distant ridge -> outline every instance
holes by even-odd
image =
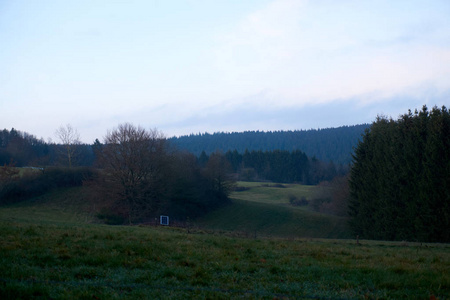
[[[327,162],[331,161],[337,164],[349,164],[351,161],[351,154],[365,130],[370,127],[370,124],[360,124],[362,125],[344,126],[333,128],[302,130],[286,131],[253,131],[235,132],[227,133],[223,132],[195,134],[170,138],[169,140],[181,150],[186,150],[198,156],[204,151],[207,155],[218,150],[224,152],[236,150],[240,153],[244,153],[247,150],[264,151],[281,150],[285,150],[289,151],[298,150],[305,152],[309,157],[315,157],[320,160]]]

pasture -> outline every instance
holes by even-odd
[[[289,197],[294,196],[298,198],[304,197],[311,200],[317,187],[294,184],[274,184],[255,182],[239,182],[238,186],[245,189],[234,192],[231,196],[233,204],[219,209],[198,220],[197,225],[211,229],[233,231],[249,236],[296,238],[302,237],[329,238],[351,238],[346,218],[322,214],[313,211],[310,206],[293,206],[289,204]]]
[[[190,228],[135,226],[109,226],[95,223],[95,204],[86,202],[85,188],[64,189],[15,205],[0,207],[0,299],[32,298],[53,299],[222,299],[237,298],[260,299],[429,299],[433,297],[444,299],[450,298],[450,244],[423,244],[403,242],[361,241],[358,245],[354,239],[322,238],[348,234],[343,223],[330,216],[314,213],[307,207],[288,207],[284,195],[295,191],[282,188],[255,186],[255,188],[233,194],[234,203],[199,220],[197,226]],[[299,187],[292,186],[299,194],[312,192]],[[337,224],[340,229],[333,233],[328,224]],[[260,202],[251,197],[251,193],[261,194]],[[269,189],[268,193],[280,193],[265,198],[264,188]],[[278,226],[290,231],[288,235],[278,234],[284,232]],[[225,218],[235,216],[226,224]],[[294,226],[288,223],[302,221]],[[239,233],[248,231],[248,237]],[[237,215],[242,209],[242,216]]]

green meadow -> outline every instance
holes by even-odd
[[[289,205],[289,195],[311,197],[314,188],[297,185],[278,186],[261,183],[238,183],[248,188],[232,194],[233,203],[197,220],[191,220],[189,228],[141,226],[109,226],[101,224],[96,219],[96,205],[87,201],[89,191],[84,187],[59,190],[19,204],[0,207],[0,299],[228,299],[233,298],[262,299],[448,299],[450,295],[450,244],[424,244],[407,242],[361,241],[357,243],[348,230],[345,219],[313,212],[309,206],[293,207]]]
[[[239,182],[238,186],[246,189],[235,192],[231,195],[233,205],[226,206],[211,213],[196,222],[203,227],[237,232],[249,236],[296,238],[300,237],[331,238],[352,238],[351,234],[347,225],[347,219],[330,215],[321,214],[313,211],[310,206],[293,206],[289,204],[289,197],[294,196],[299,199],[303,197],[311,199],[317,187],[294,184],[280,184],[252,182]]]

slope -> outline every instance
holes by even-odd
[[[210,213],[196,222],[198,226],[219,230],[237,231],[249,236],[264,236],[298,238],[302,237],[329,238],[351,238],[346,218],[317,213],[308,206],[302,207],[294,207],[289,204],[289,197],[294,196],[298,198],[304,197],[310,199],[316,187],[295,184],[287,185],[271,185],[263,183],[245,182],[239,182],[239,187],[244,187],[244,191],[234,192],[231,196],[233,203]]]

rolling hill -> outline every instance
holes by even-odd
[[[346,165],[351,162],[351,155],[361,136],[370,126],[369,124],[361,124],[363,125],[345,126],[334,128],[302,130],[290,131],[277,131],[267,132],[257,131],[235,132],[230,133],[220,132],[211,134],[207,133],[173,137],[169,139],[174,145],[180,149],[189,151],[199,156],[203,150],[207,155],[217,150],[224,152],[236,150],[240,153],[244,153],[247,150],[260,150],[264,151],[283,150],[291,151],[298,150],[305,152],[308,157],[315,157],[320,160],[327,162],[332,161],[336,164],[341,164]]]

